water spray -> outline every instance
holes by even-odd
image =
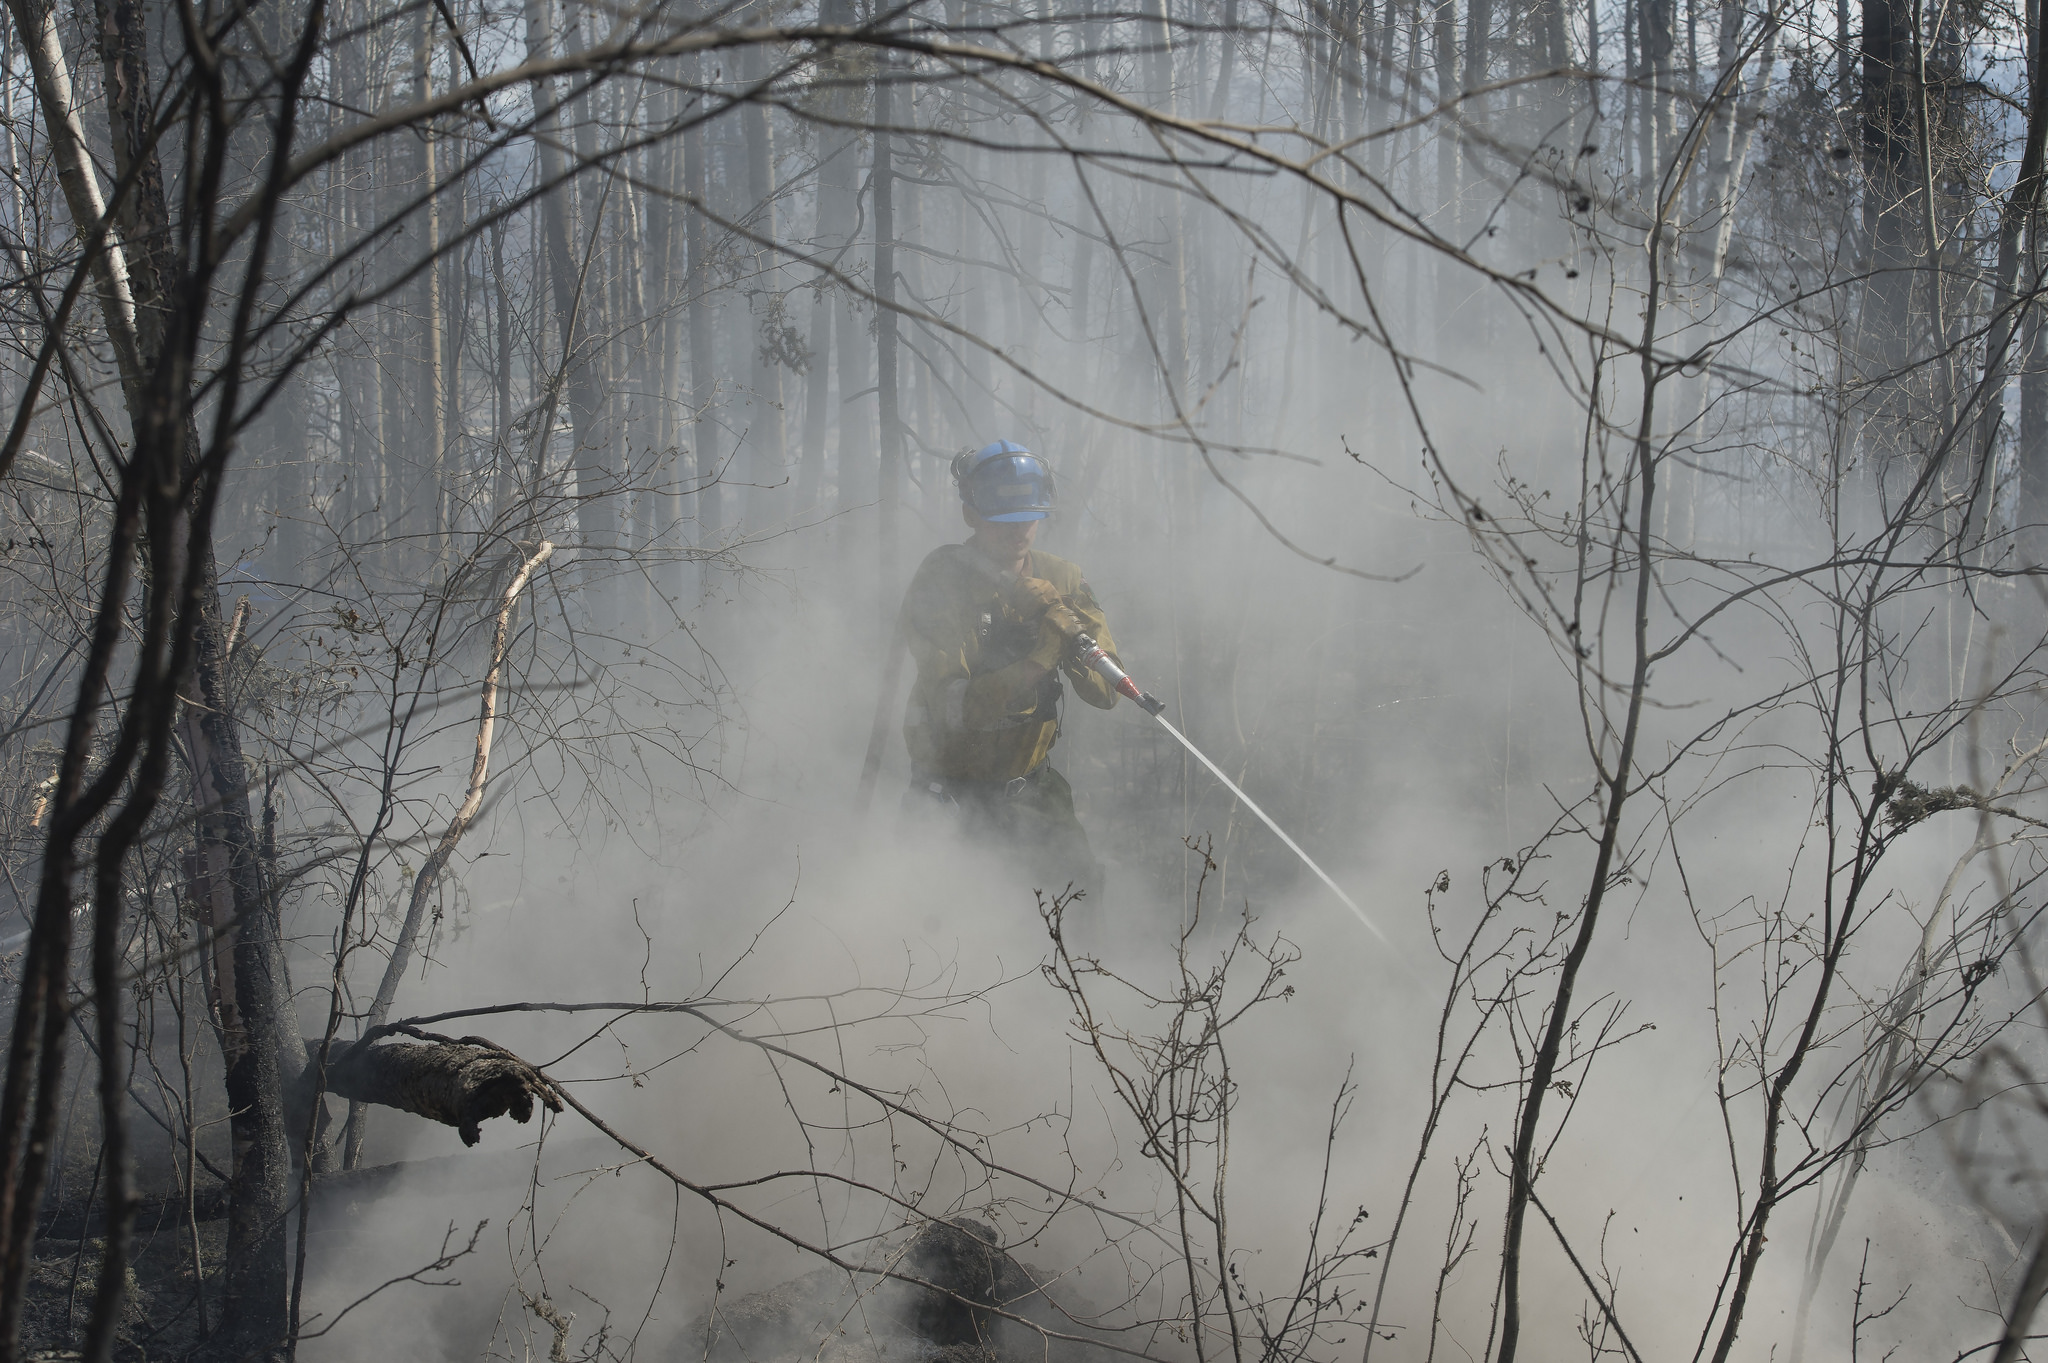
[[[1343,889],[1275,821],[1181,731],[1164,717],[1165,703],[1141,688],[1086,632],[1075,632],[1072,637],[1080,662],[1101,676],[1119,693],[1132,700],[1198,760],[1287,846],[1344,904],[1375,937],[1385,943],[1385,936]]]

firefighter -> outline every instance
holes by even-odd
[[[913,778],[906,803],[957,807],[970,836],[1006,847],[1050,891],[1099,883],[1099,873],[1074,810],[1071,786],[1047,761],[1060,731],[1063,674],[1083,701],[1108,710],[1119,698],[1107,681],[1079,663],[1072,639],[1085,631],[1113,656],[1114,648],[1102,611],[1078,566],[1032,547],[1053,506],[1055,487],[1048,463],[1021,445],[1004,439],[953,460],[952,473],[972,535],[964,543],[943,545],[925,558],[907,591],[900,621],[917,669],[904,729]]]

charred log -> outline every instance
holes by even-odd
[[[452,1042],[406,1042],[334,1050],[327,1062],[324,1090],[349,1100],[396,1108],[457,1128],[465,1145],[477,1145],[482,1121],[508,1114],[523,1125],[531,1119],[536,1098],[552,1112],[563,1110],[546,1079],[532,1066],[496,1046],[471,1038]]]

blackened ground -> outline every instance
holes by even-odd
[[[690,1342],[715,1363],[766,1363],[770,1360],[814,1359],[821,1363],[878,1363],[887,1358],[928,1363],[1096,1363],[1109,1357],[1101,1348],[1061,1336],[1092,1335],[1093,1311],[1064,1291],[1056,1298],[1047,1286],[1054,1276],[1027,1267],[1002,1248],[995,1228],[968,1217],[929,1222],[877,1260],[871,1273],[851,1275],[836,1269],[820,1269],[767,1291],[725,1300],[697,1324]]]

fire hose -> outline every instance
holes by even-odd
[[[1384,935],[1347,893],[1235,782],[1163,714],[1166,704],[1141,688],[1084,630],[1071,635],[1080,663],[1104,678],[1117,692],[1131,699],[1217,778],[1249,811],[1256,816],[1336,895],[1367,930],[1384,942]]]

